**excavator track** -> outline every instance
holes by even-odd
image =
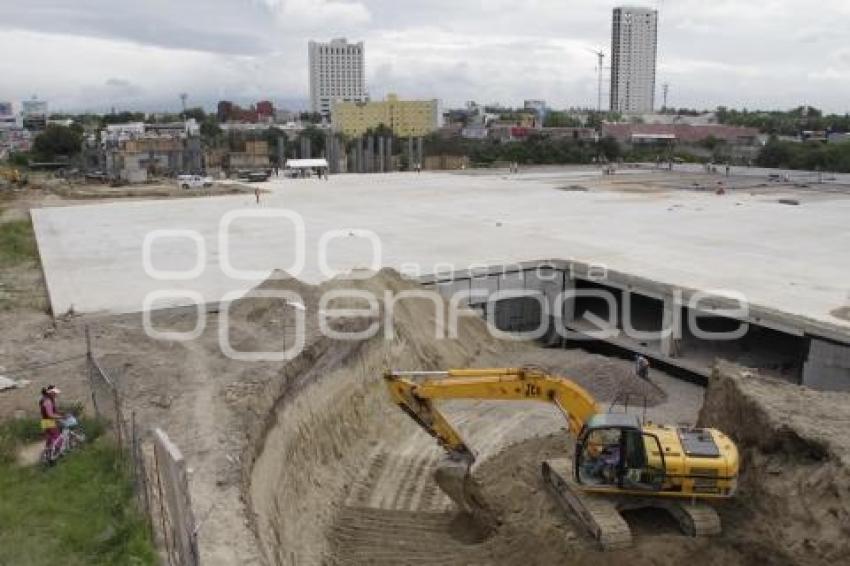
[[[694,537],[715,536],[721,534],[721,520],[715,509],[707,504],[694,501],[636,497],[625,495],[618,496],[614,494],[597,495],[585,492],[572,480],[572,461],[568,459],[557,459],[542,462],[542,474],[547,485],[562,505],[577,516],[599,543],[602,550],[611,550],[630,546],[632,542],[631,530],[620,512],[631,509],[654,508],[665,510],[676,520],[680,528],[686,535]]]
[[[677,502],[673,502],[664,506],[668,511],[677,521],[680,527],[687,535],[696,537],[709,536],[715,536],[721,534],[721,523],[720,518],[715,509],[710,506],[703,503]]]
[[[629,547],[632,543],[632,535],[628,524],[618,510],[616,503],[606,497],[583,492],[572,479],[572,462],[568,459],[555,459],[542,462],[542,472],[544,480],[558,501],[567,511],[575,514],[598,542],[603,550],[612,550]]]

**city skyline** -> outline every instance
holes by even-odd
[[[519,106],[525,98],[545,99],[552,107],[596,106],[596,59],[588,50],[603,47],[610,58],[611,9],[622,3],[581,0],[569,3],[538,1],[523,10],[497,0],[487,2],[484,8],[440,1],[403,7],[378,0],[357,2],[288,0],[210,1],[202,4],[153,2],[119,8],[94,0],[70,10],[58,0],[36,0],[26,5],[10,4],[0,28],[0,50],[26,55],[0,60],[0,100],[22,101],[34,94],[50,102],[52,110],[178,109],[180,92],[189,92],[189,104],[209,107],[220,99],[243,101],[269,98],[288,106],[308,107],[307,41],[346,37],[364,41],[369,52],[366,79],[371,97],[378,100],[392,91],[406,98],[440,98],[446,106],[458,106],[468,99]],[[720,1],[708,5],[692,0],[666,1],[660,6],[659,29],[658,83],[670,83],[670,106],[712,108],[721,105],[755,108],[790,108],[804,103],[841,113],[848,110],[845,93],[850,89],[850,50],[844,46],[841,24],[850,13],[850,6],[836,0],[820,2],[817,10],[804,10],[790,0],[774,0],[757,4]],[[657,8],[659,2],[639,2],[641,6]]]

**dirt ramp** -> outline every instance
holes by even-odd
[[[753,539],[770,540],[797,564],[850,564],[850,394],[818,392],[769,378],[758,377],[736,366],[721,363],[710,380],[699,424],[721,428],[737,442],[742,458],[742,471],[739,486],[738,501],[751,517],[739,527],[750,534]]]

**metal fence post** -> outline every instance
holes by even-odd
[[[86,351],[86,363],[92,401],[96,417],[101,417],[99,409],[94,381],[94,377],[93,356],[92,352],[90,328],[87,324],[85,327]]]
[[[154,453],[154,465],[157,484],[159,503],[159,507],[161,524],[166,553],[169,565],[173,564],[171,549],[171,547],[169,543],[168,530],[166,526],[166,516],[165,505],[162,487],[157,450],[155,448]]]

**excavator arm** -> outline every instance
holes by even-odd
[[[436,479],[441,488],[462,508],[471,511],[480,509],[482,505],[469,473],[470,468],[476,456],[457,431],[441,412],[435,401],[452,399],[505,400],[513,401],[524,400],[539,401],[555,405],[564,416],[572,435],[578,435],[587,419],[601,410],[589,393],[571,380],[550,375],[537,368],[496,368],[492,369],[458,369],[434,372],[409,372],[389,371],[384,374],[392,400],[418,424],[438,441],[448,454],[450,460],[436,471]]]

